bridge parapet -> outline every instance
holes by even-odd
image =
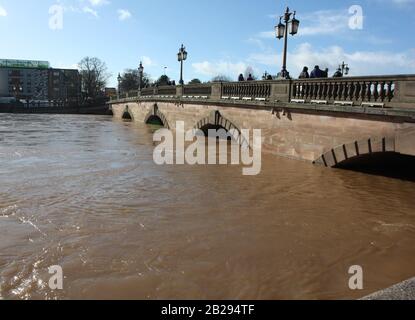
[[[292,100],[308,103],[347,104],[356,106],[379,107],[415,108],[415,76],[411,75],[400,75],[396,76],[381,76],[359,77],[314,79],[294,80],[292,90]]]
[[[415,110],[415,75],[397,75],[395,76],[379,76],[311,79],[235,82],[218,82],[203,84],[180,86],[168,86],[147,88],[141,89],[141,97],[152,98],[163,98],[175,100],[179,98],[192,99],[208,99],[233,104],[239,101],[246,103],[250,101],[268,103],[299,103],[315,105],[327,104],[353,107],[376,108],[387,108],[410,109]],[[131,101],[139,99],[138,90],[120,95],[120,100]]]

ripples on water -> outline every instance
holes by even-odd
[[[262,174],[256,177],[243,177],[238,166],[156,166],[152,160],[152,130],[141,124],[119,122],[106,117],[87,116],[1,115],[0,124],[0,299],[51,299],[96,298],[157,299],[163,298],[232,299],[356,298],[414,275],[415,259],[415,203],[413,183],[353,172],[320,168],[306,163],[264,155]],[[348,268],[356,263],[365,269],[365,291],[356,293],[348,289]],[[63,292],[49,291],[47,267],[61,264],[65,275]]]

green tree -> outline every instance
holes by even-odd
[[[136,90],[139,88],[139,74],[138,70],[128,69],[122,74],[120,85],[121,91],[126,92]],[[142,78],[141,87],[144,88],[148,87],[151,85],[151,81],[148,74],[144,73]]]
[[[191,80],[188,84],[191,84],[189,85],[194,84],[201,84],[202,83],[201,80],[196,78],[196,79]]]
[[[171,83],[170,79],[167,75],[163,75],[156,81],[156,85],[160,86],[164,86],[171,85]]]

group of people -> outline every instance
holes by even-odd
[[[321,70],[319,66],[315,66],[315,68],[309,74],[309,68],[305,66],[299,77],[299,79],[318,78],[328,78],[329,74],[329,70],[327,67],[325,70]],[[339,78],[343,77],[343,73],[339,67],[333,76],[335,78]]]
[[[328,78],[329,76],[329,70],[327,67],[325,70],[321,70],[319,66],[317,64],[309,74],[309,69],[306,65],[303,69],[303,70],[299,76],[299,79],[320,78]],[[253,74],[249,74],[245,81],[245,79],[244,74],[240,74],[238,78],[239,83],[240,82],[249,81],[253,81],[256,79],[251,75]],[[343,73],[341,69],[339,67],[335,73],[334,72],[333,78],[339,78],[343,77]],[[263,76],[263,80],[273,80],[273,77],[271,75]],[[278,78],[289,78],[289,75],[287,71],[287,75],[284,77],[281,76],[281,74],[278,75]]]
[[[240,74],[238,78],[239,83],[240,82],[244,82],[245,80],[245,78],[243,74]],[[253,81],[255,80],[253,76],[251,75],[253,74],[249,74],[246,80],[247,81]]]

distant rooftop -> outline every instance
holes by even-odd
[[[49,69],[50,67],[50,63],[46,61],[26,60],[3,59],[0,59],[0,68],[28,68],[45,69]]]

